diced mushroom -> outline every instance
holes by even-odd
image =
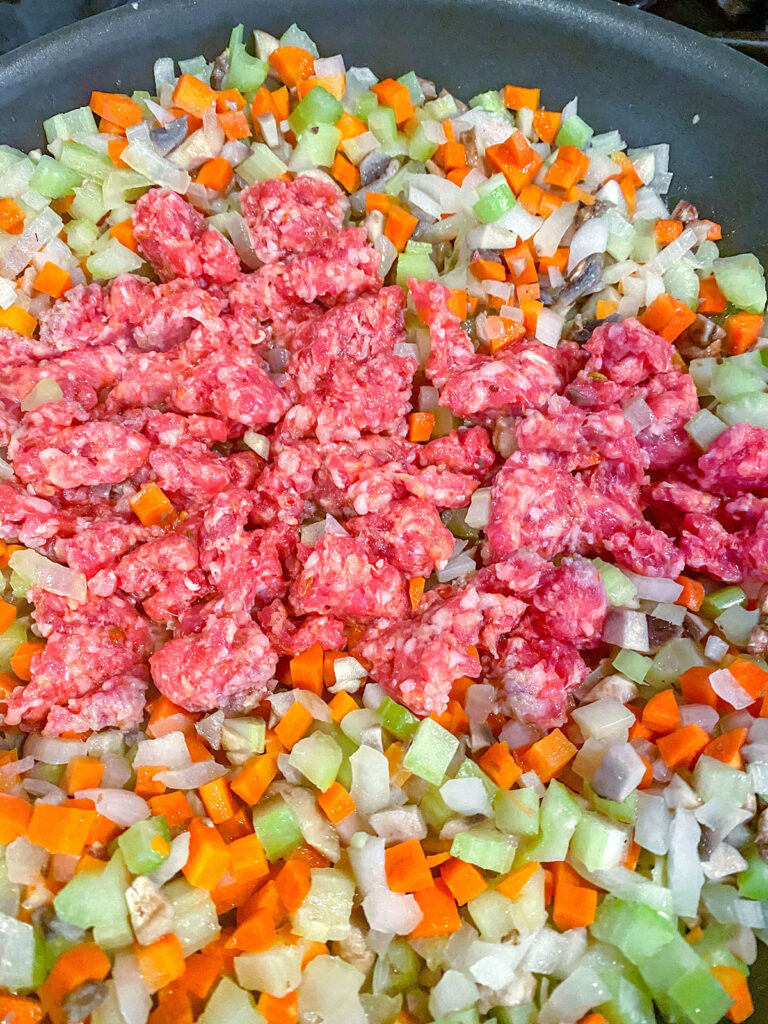
[[[64,1012],[68,1024],[77,1024],[90,1016],[103,1002],[107,994],[107,986],[103,981],[87,980],[80,984],[63,998],[61,1007]]]
[[[697,314],[695,321],[679,336],[676,342],[676,347],[679,353],[686,359],[700,358],[704,356],[717,357],[721,354],[726,332],[711,320],[701,314]]]
[[[173,908],[150,879],[145,876],[138,876],[126,892],[125,896],[134,933],[138,942],[142,945],[148,945],[158,940],[171,931],[174,923]]]
[[[335,954],[340,956],[363,974],[367,974],[377,957],[368,944],[363,930],[357,925],[352,923],[348,933],[344,939],[332,943],[332,949]]]
[[[211,85],[216,91],[224,89],[224,82],[230,70],[230,55],[228,47],[215,59],[211,74]]]
[[[637,686],[627,678],[619,674],[612,674],[600,680],[582,697],[582,702],[589,703],[603,699],[614,699],[623,704],[633,700],[637,695]]]
[[[764,810],[758,820],[758,826],[756,842],[757,849],[762,859],[768,861],[768,810]]]
[[[425,101],[434,100],[437,96],[437,92],[435,84],[433,81],[417,76],[417,79],[424,95]]]
[[[459,139],[460,143],[464,145],[465,149],[465,162],[468,167],[478,168],[482,168],[483,160],[478,149],[476,129],[473,127],[461,133]]]

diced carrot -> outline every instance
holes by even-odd
[[[435,155],[437,162],[444,167],[445,171],[450,171],[461,168],[466,167],[466,148],[463,144],[453,141],[449,141],[439,147]]]
[[[470,266],[470,270],[475,278],[481,281],[491,280],[500,282],[504,281],[506,275],[503,264],[494,260],[477,256],[472,259]]]
[[[560,729],[555,729],[549,734],[533,744],[523,758],[526,769],[534,771],[543,783],[547,783],[558,775],[573,758],[577,752],[577,748],[565,735]]]
[[[364,121],[345,111],[336,123],[335,126],[340,133],[342,143],[346,140],[363,134],[367,131],[367,127]]]
[[[4,198],[0,200],[0,229],[11,235],[17,235],[22,233],[26,216],[22,207],[13,198]]]
[[[359,709],[359,706],[352,696],[347,692],[342,690],[337,693],[328,704],[333,719],[337,724],[350,712]]]
[[[145,799],[165,793],[167,788],[165,784],[156,779],[155,775],[164,769],[159,766],[149,766],[143,765],[136,768],[136,783],[134,787],[134,791]]]
[[[407,86],[388,77],[371,87],[381,104],[392,108],[398,126],[404,123],[413,115],[414,110],[409,91]]]
[[[528,299],[520,302],[520,306],[523,312],[525,330],[531,336],[535,335],[536,328],[539,314],[543,308],[543,303],[536,300]]]
[[[218,118],[226,138],[231,141],[235,141],[245,139],[251,137],[252,133],[246,117],[242,110],[232,110],[219,113]]]
[[[768,695],[768,673],[758,665],[744,658],[738,658],[727,667],[743,688],[756,700]]]
[[[55,299],[60,298],[72,285],[72,279],[69,273],[49,260],[43,266],[35,279],[33,287],[38,291]]]
[[[311,885],[310,865],[300,860],[293,859],[286,862],[275,878],[275,883],[282,902],[289,914],[295,913],[303,903],[309,893]]]
[[[314,57],[307,51],[300,47],[282,46],[274,50],[269,57],[269,63],[277,75],[288,89],[295,88],[299,82],[314,75]]]
[[[307,843],[303,843],[290,854],[289,860],[296,860],[301,861],[306,864],[311,868],[328,868],[332,862],[326,857],[315,848]]]
[[[298,994],[295,990],[281,997],[276,997],[266,992],[262,992],[257,1003],[257,1008],[265,1020],[266,1024],[295,1024],[298,1020]]]
[[[349,193],[355,192],[360,186],[360,173],[357,167],[341,153],[337,153],[331,167],[331,173],[335,180]]]
[[[581,189],[575,185],[568,189],[565,196],[565,200],[569,202],[579,202],[587,206],[595,205],[596,197],[592,194]],[[546,192],[545,195],[550,197],[550,203],[555,203],[562,206],[563,200]],[[546,216],[553,210],[546,208],[543,203],[541,214]]]
[[[185,971],[185,962],[183,950],[179,939],[174,933],[170,933],[148,945],[134,947],[140,973],[149,991],[153,993],[183,976]]]
[[[166,495],[156,483],[150,482],[145,484],[129,502],[132,509],[144,526],[163,526],[172,524],[176,519],[178,515],[176,510]]]
[[[591,1012],[579,1021],[579,1024],[608,1024],[608,1022],[604,1016],[604,1015],[598,1012]]]
[[[247,804],[253,806],[259,801],[270,784],[277,774],[277,757],[269,752],[261,755],[256,755],[244,764],[238,773],[231,781],[231,789]]]
[[[231,792],[229,784],[225,778],[218,778],[199,786],[200,796],[211,820],[215,825],[225,821],[233,816],[237,808]]]
[[[150,1015],[147,1024],[194,1024],[194,1018],[190,998],[182,979],[162,988],[157,994],[157,1005]]]
[[[216,982],[226,971],[231,956],[224,950],[224,942],[216,940],[187,958],[183,982],[186,989],[199,999],[206,999]]]
[[[257,909],[240,923],[227,943],[230,948],[254,953],[264,952],[275,944],[276,938],[274,914],[267,907]]]
[[[209,891],[215,888],[230,865],[230,857],[228,849],[215,826],[207,826],[202,819],[195,819],[189,824],[190,844],[188,860],[182,869],[184,875],[190,884]]]
[[[42,1024],[45,1012],[41,1004],[37,999],[7,994],[0,994],[0,1020],[6,1021],[13,1024]]]
[[[232,182],[234,174],[231,164],[224,157],[214,157],[205,163],[198,172],[196,180],[198,184],[218,192],[224,192]]]
[[[386,216],[396,204],[394,197],[384,193],[372,192],[368,191],[365,198],[366,204],[366,214],[377,210]]]
[[[71,1019],[64,1007],[66,997],[86,981],[101,981],[106,978],[111,968],[109,958],[94,942],[86,942],[64,952],[56,961],[48,976],[38,990],[42,1007],[54,1024],[68,1024]]]
[[[433,884],[433,878],[426,864],[425,853],[419,841],[414,839],[398,843],[385,851],[385,860],[387,879],[390,888],[395,892],[406,893],[424,889]]]
[[[675,581],[683,587],[682,592],[675,603],[696,612],[701,608],[705,595],[704,587],[698,581],[686,576],[681,575]]]
[[[464,710],[458,701],[450,699],[447,706],[446,710],[439,715],[434,713],[429,716],[449,732],[455,735],[462,735],[469,731],[469,720]]]
[[[539,299],[540,295],[540,286],[538,282],[525,284],[520,283],[516,285],[516,298],[522,309],[524,303]]]
[[[710,735],[700,726],[694,722],[658,738],[657,745],[665,764],[670,768],[690,768],[698,757],[703,751],[710,741]]]
[[[503,789],[508,789],[517,782],[522,774],[522,770],[512,756],[507,743],[502,741],[489,746],[478,760],[478,764],[495,783]]]
[[[673,690],[667,689],[653,695],[648,701],[643,709],[642,716],[642,723],[652,732],[658,734],[667,734],[678,728],[681,720],[680,710]]]
[[[488,884],[482,873],[473,865],[455,858],[450,858],[440,865],[440,875],[458,905],[463,906],[487,889]]]
[[[589,166],[589,159],[576,146],[561,146],[558,151],[556,159],[545,175],[545,181],[549,184],[567,190],[575,186],[584,178]]]
[[[216,94],[209,86],[191,74],[182,74],[179,78],[173,93],[172,103],[186,113],[202,119],[208,109],[216,104]]]
[[[486,316],[486,332],[488,336],[488,343],[491,354],[495,355],[503,349],[524,337],[525,333],[525,324],[504,317]]]
[[[127,95],[115,93],[92,92],[89,107],[98,116],[124,129],[139,124],[142,119],[142,108]]]
[[[714,241],[719,241],[722,237],[722,228],[718,223],[704,219],[701,223],[708,225],[708,231],[706,237],[707,240]]]
[[[32,805],[26,800],[20,797],[5,793],[0,793],[0,844],[7,845],[17,838],[26,834],[28,829],[33,810]]]
[[[12,604],[0,598],[0,634],[4,632],[16,619],[17,611],[16,607]]]
[[[566,270],[569,257],[569,249],[566,247],[559,247],[551,257],[540,257],[538,261],[539,270],[543,273],[547,272],[552,268],[559,270],[562,274]]]
[[[238,804],[234,814],[225,821],[218,824],[217,826],[222,837],[230,847],[230,853],[232,843],[242,838],[248,838],[254,834],[252,819],[252,815],[249,809],[243,806]]]
[[[695,321],[696,315],[691,309],[679,300],[667,294],[661,294],[653,301],[639,319],[648,328],[672,343]]]
[[[418,223],[418,218],[397,206],[392,206],[388,213],[385,228],[385,234],[399,252],[403,250]]]
[[[304,736],[313,720],[313,716],[303,705],[296,701],[289,708],[275,727],[275,733],[286,750],[291,750],[296,743]]]
[[[317,794],[316,798],[320,808],[332,824],[336,825],[355,810],[355,802],[344,787],[339,782],[333,782],[329,788],[324,792]]]
[[[300,689],[308,690],[318,695],[322,695],[324,680],[323,675],[324,653],[323,648],[319,643],[315,643],[305,651],[290,659],[290,673],[291,685]]]
[[[710,683],[709,678],[714,670],[704,666],[693,666],[681,674],[679,681],[682,694],[687,704],[702,704],[715,708],[718,704],[718,698]]]
[[[122,154],[128,146],[128,140],[124,138],[116,138],[108,141],[108,154],[114,165],[118,168],[126,168],[128,166],[122,158]]]
[[[662,219],[657,220],[654,230],[654,238],[657,244],[662,246],[666,246],[679,237],[683,230],[683,223],[674,219]]]
[[[539,109],[534,112],[533,126],[541,141],[549,144],[553,144],[559,128],[561,116],[559,112],[547,111],[543,109]]]
[[[127,141],[126,136],[126,128],[112,122],[107,119],[102,117],[99,121],[98,129],[99,133],[108,135],[117,140]]]
[[[723,733],[704,748],[704,755],[711,757],[740,770],[743,768],[743,759],[741,753],[741,749],[746,741],[748,731],[744,728],[736,728]]]
[[[179,790],[165,794],[150,797],[148,801],[153,815],[163,815],[172,828],[183,828],[194,818],[194,812],[185,794]]]
[[[742,1024],[755,1010],[745,974],[737,968],[729,965],[718,965],[710,967],[711,972],[734,1002],[727,1014],[728,1018],[735,1024]]]
[[[10,667],[17,677],[25,681],[29,681],[31,677],[31,663],[33,658],[42,651],[45,645],[41,642],[33,641],[23,641],[16,648],[15,652],[10,658]]]
[[[622,864],[622,866],[630,870],[635,870],[637,865],[642,848],[632,839],[629,844],[629,848]]]
[[[110,227],[109,232],[110,237],[116,238],[120,244],[133,251],[138,253],[138,244],[134,235],[132,222],[129,218]]]
[[[727,333],[726,346],[729,355],[733,356],[741,354],[753,348],[757,342],[763,326],[764,319],[763,315],[743,312],[727,317],[724,325]]]
[[[23,335],[30,337],[34,334],[38,322],[36,318],[21,306],[14,304],[4,309],[0,309],[0,327],[4,327]]]
[[[64,774],[63,783],[68,795],[72,796],[79,791],[99,787],[104,773],[105,764],[96,758],[83,756],[70,759]]]
[[[409,580],[409,598],[412,609],[416,610],[421,602],[424,592],[424,587],[426,581],[424,577],[411,577]]]
[[[553,867],[554,888],[552,917],[557,927],[562,931],[574,928],[589,927],[594,921],[597,905],[598,895],[596,889],[583,881],[566,862],[557,862]]]
[[[532,861],[513,871],[496,886],[496,891],[510,899],[514,900],[518,898],[526,886],[538,871],[540,866],[537,862]]]
[[[504,92],[504,101],[506,108],[518,111],[525,108],[535,111],[537,110],[540,97],[540,89],[536,88],[528,88],[509,85],[506,84]]]
[[[448,934],[458,931],[462,924],[457,905],[443,879],[435,881],[430,887],[414,892],[413,895],[423,915],[422,920],[410,934],[411,938],[427,937]]]
[[[598,300],[596,310],[596,316],[598,320],[605,319],[615,313],[618,307],[618,303],[613,300]]]
[[[427,442],[430,438],[435,424],[435,418],[433,414],[429,412],[414,412],[409,414],[407,418],[408,426],[408,440],[415,443]]]
[[[725,311],[727,304],[727,300],[718,285],[714,274],[713,274],[699,281],[699,289],[698,312],[704,314],[718,314]]]

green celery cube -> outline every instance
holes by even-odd
[[[387,696],[376,710],[376,714],[383,727],[399,740],[407,740],[418,728],[419,720],[407,709]]]
[[[445,803],[438,788],[430,787],[421,800],[419,808],[428,826],[435,831],[439,832],[446,823],[455,816],[455,812]]]
[[[747,868],[737,876],[737,883],[739,894],[743,897],[761,901],[768,900],[768,863],[756,852],[752,852],[747,859]]]
[[[618,948],[632,963],[640,964],[668,945],[677,934],[675,924],[644,904],[627,902],[608,895],[598,908],[595,920],[590,929],[593,937]]]
[[[515,835],[534,836],[538,834],[540,825],[540,799],[534,790],[529,788],[497,792],[493,804],[496,826],[501,830]]]
[[[462,832],[455,836],[450,851],[452,856],[481,868],[498,873],[510,872],[513,863],[517,844],[514,838],[495,829],[486,828]]]
[[[463,761],[455,775],[456,778],[478,778],[482,782],[489,800],[493,802],[496,796],[500,792],[499,788],[479,766],[468,758]]]
[[[281,798],[277,798],[254,812],[253,819],[254,829],[265,851],[268,860],[273,861],[286,857],[302,844],[303,837],[295,817],[288,805]]]
[[[124,856],[127,869],[134,874],[148,874],[164,863],[170,851],[170,833],[168,823],[164,816],[160,815],[135,823],[118,837],[117,843]]]
[[[451,761],[459,745],[459,740],[432,719],[424,719],[420,723],[403,760],[403,768],[436,786],[441,785]]]
[[[584,148],[594,134],[594,130],[577,115],[571,115],[560,127],[556,137],[555,142],[558,147],[565,146],[575,146],[580,149]]]
[[[667,994],[695,1024],[716,1024],[727,1012],[733,1001],[707,967],[702,965],[678,977],[667,990]]]
[[[621,649],[614,659],[613,665],[617,672],[621,673],[629,679],[639,684],[643,682],[653,663],[651,659],[634,651]]]

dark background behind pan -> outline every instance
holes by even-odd
[[[558,107],[578,93],[580,114],[599,131],[617,126],[632,145],[669,141],[672,145],[673,201],[684,196],[697,203],[701,214],[723,222],[726,249],[755,251],[768,263],[768,69],[718,43],[644,13],[601,0],[288,0],[141,0],[58,31],[0,58],[0,141],[28,149],[41,143],[40,121],[54,113],[87,102],[91,89],[131,89],[150,85],[153,60],[158,56],[189,57],[201,51],[212,57],[226,45],[233,22],[280,32],[294,19],[314,37],[323,53],[343,52],[350,64],[370,64],[379,74],[401,73],[413,69],[467,98],[480,90],[508,83],[542,86],[544,104]],[[768,972],[764,958],[756,974],[756,1024],[768,1021]],[[57,0],[33,0],[46,5]]]

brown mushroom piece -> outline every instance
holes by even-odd
[[[724,329],[702,314],[697,314],[694,322],[677,338],[676,347],[681,356],[688,360],[705,356],[716,357],[721,355],[726,333]]]
[[[546,306],[552,306],[556,304],[563,306],[568,306],[583,296],[598,290],[603,279],[604,267],[604,255],[599,253],[585,257],[567,276],[564,284],[558,288],[541,288],[541,301]]]

